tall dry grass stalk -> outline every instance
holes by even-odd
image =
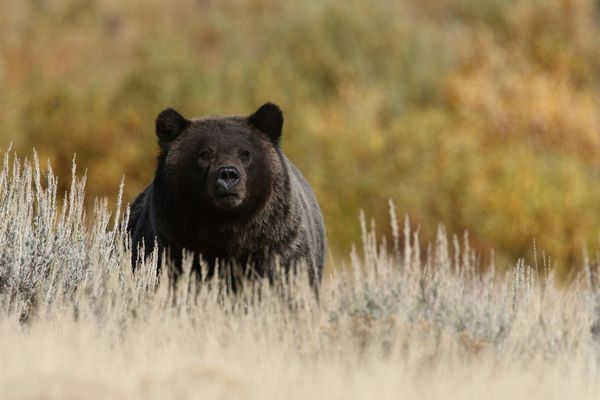
[[[0,179],[0,399],[137,398],[272,398],[276,399],[337,398],[384,398],[595,399],[600,397],[600,324],[597,319],[600,301],[592,272],[582,275],[569,290],[558,289],[547,263],[535,270],[521,263],[508,274],[498,274],[493,266],[481,268],[466,238],[462,244],[455,238],[449,242],[442,227],[426,255],[419,252],[418,235],[406,220],[401,230],[393,204],[390,209],[393,237],[388,251],[386,241],[379,241],[363,216],[363,248],[353,251],[347,268],[331,268],[322,285],[320,301],[316,301],[304,275],[280,285],[249,285],[236,296],[225,295],[218,282],[199,282],[187,273],[173,285],[163,267],[160,277],[156,273],[156,255],[147,260],[136,275],[131,274],[130,255],[123,233],[123,219],[117,210],[108,210],[105,200],[96,201],[93,218],[86,218],[84,204],[85,178],[77,178],[74,170],[71,190],[59,201],[57,182],[49,166],[44,174],[35,155],[32,161],[21,161],[6,151]]]

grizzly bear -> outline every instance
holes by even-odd
[[[170,107],[164,110],[156,118],[156,131],[160,149],[154,179],[131,204],[128,228],[132,241],[132,259],[134,267],[138,261],[139,246],[143,243],[146,257],[152,251],[156,242],[160,254],[167,253],[175,272],[181,272],[183,251],[187,251],[194,255],[193,268],[197,271],[204,265],[203,276],[212,277],[216,266],[230,265],[232,274],[241,279],[266,278],[272,280],[276,269],[289,274],[290,270],[305,268],[313,288],[317,288],[321,279],[326,251],[326,239],[323,219],[313,191],[301,173],[284,155],[280,145],[284,116],[276,104],[266,103],[250,116],[230,116],[187,119]]]

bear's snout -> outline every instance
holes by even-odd
[[[235,166],[223,166],[217,170],[215,175],[216,179],[217,191],[220,192],[226,192],[236,187],[240,180],[240,174],[238,170]]]

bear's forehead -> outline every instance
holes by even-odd
[[[193,126],[204,127],[212,127],[216,128],[221,127],[249,126],[247,119],[243,117],[233,116],[222,117],[216,116],[212,116],[208,117],[197,117],[190,120]]]
[[[243,133],[250,134],[252,130],[250,124],[240,118],[227,117],[229,118],[203,118],[193,119],[190,130],[195,132],[208,134],[215,133],[217,134],[222,133]]]
[[[182,141],[189,142],[207,141],[227,145],[233,145],[243,143],[254,143],[261,146],[266,140],[262,135],[247,122],[246,118],[238,117],[211,117],[207,118],[196,118],[191,120],[192,124],[187,130]]]

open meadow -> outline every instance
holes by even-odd
[[[348,257],[328,268],[317,303],[304,275],[270,285],[247,285],[237,296],[227,295],[218,281],[200,282],[186,274],[173,285],[165,271],[156,276],[156,258],[151,258],[134,276],[123,232],[123,215],[97,200],[91,216],[84,209],[85,179],[75,177],[64,198],[57,194],[57,181],[51,170],[42,171],[36,158],[23,162],[6,152],[0,176],[0,367],[0,399],[158,398],[356,399],[363,398],[476,399],[597,399],[600,394],[600,296],[596,273],[588,259],[569,288],[558,288],[550,261],[538,253],[538,265],[530,266],[520,262],[513,268],[483,265],[469,247],[468,238],[449,238],[440,226],[437,239],[421,254],[418,232],[397,220],[393,205],[389,205],[392,236],[384,240],[373,235],[373,226],[362,219],[363,243]]]
[[[0,400],[11,399],[487,399],[600,399],[600,0],[325,0],[317,1],[235,0],[0,0]],[[329,250],[318,302],[303,275],[269,285],[247,284],[233,297],[219,281],[199,281],[188,273],[173,283],[166,266],[157,273],[157,254],[144,261],[138,273],[132,275],[130,246],[124,232],[128,206],[153,177],[159,147],[154,123],[161,110],[171,106],[186,116],[247,115],[269,100],[283,110],[282,150],[309,181],[324,215]]]

